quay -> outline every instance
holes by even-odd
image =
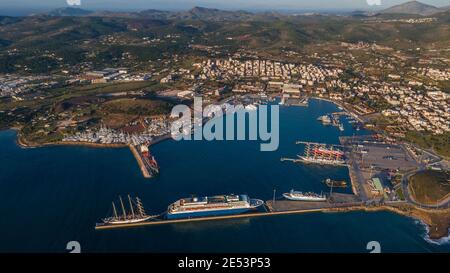
[[[144,160],[143,160],[141,152],[132,144],[128,144],[128,148],[129,147],[139,166],[144,177],[145,178],[149,179],[153,177],[154,177],[152,171],[149,166],[146,166],[149,164],[145,164]],[[154,145],[163,141],[167,140],[171,138],[171,134],[167,134],[155,138],[147,144],[150,145],[148,146]]]
[[[287,200],[267,200],[264,205],[265,211],[261,212],[238,214],[234,215],[218,216],[170,220],[161,219],[160,216],[156,216],[151,220],[137,223],[119,224],[109,225],[99,224],[95,226],[95,230],[104,230],[130,228],[171,224],[177,224],[195,222],[201,222],[234,219],[251,218],[282,215],[301,214],[319,212],[332,212],[333,210],[352,209],[359,208],[362,204],[354,195],[333,193],[332,197],[326,202],[289,201]]]
[[[141,155],[137,149],[136,148],[136,147],[130,144],[129,147],[137,162],[139,166],[144,177],[148,179],[153,177],[151,174],[151,173],[145,165]]]
[[[317,208],[313,209],[292,210],[282,211],[273,211],[253,213],[247,213],[234,215],[222,216],[207,217],[197,218],[184,219],[172,220],[156,220],[144,222],[128,224],[106,225],[97,225],[94,230],[102,230],[115,229],[128,228],[139,227],[160,225],[169,224],[175,224],[193,222],[202,222],[218,220],[236,219],[245,218],[251,218],[267,216],[285,215],[292,214],[297,214],[317,212],[321,212],[327,209],[325,208]]]

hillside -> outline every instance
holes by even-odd
[[[276,13],[254,13],[198,8],[183,12],[170,12],[151,10],[134,13],[113,14],[102,12],[91,13],[86,16],[56,16],[42,15],[17,18],[7,17],[0,17],[0,73],[10,73],[18,71],[25,66],[32,72],[40,73],[58,69],[60,61],[44,52],[50,50],[67,64],[74,65],[83,62],[90,62],[104,66],[128,66],[123,61],[115,62],[123,59],[123,54],[128,54],[138,61],[145,62],[156,60],[163,54],[183,54],[189,51],[190,44],[201,44],[207,46],[214,46],[218,45],[226,47],[231,51],[241,48],[279,52],[286,49],[299,50],[317,43],[338,42],[374,42],[384,45],[397,48],[424,47],[432,43],[448,47],[450,39],[448,30],[449,12],[436,14],[437,22],[425,24],[402,24],[376,21],[376,17],[366,17],[319,15],[310,16],[302,15],[284,15]],[[156,39],[161,41],[149,45],[148,39]],[[7,49],[14,49],[16,53],[7,55]],[[176,42],[165,36],[176,36]],[[388,19],[396,18],[392,13]]]
[[[424,171],[416,174],[410,178],[410,189],[415,199],[419,202],[423,204],[435,204],[440,201],[450,196],[450,176],[448,172],[432,171]]]
[[[442,12],[442,10],[434,6],[421,3],[422,2],[415,1],[412,1],[405,3],[391,7],[380,12],[380,13],[387,14],[412,14],[426,16]]]
[[[93,13],[94,12],[78,8],[68,7],[63,8],[55,9],[47,13],[45,13],[45,15],[52,16],[85,16]]]

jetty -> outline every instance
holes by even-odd
[[[129,147],[138,164],[143,176],[148,179],[153,177],[151,174],[151,173],[144,163],[142,156],[135,146],[130,144]]]
[[[134,145],[130,143],[128,146],[130,149],[138,164],[144,178],[150,179],[151,178],[155,176],[154,169],[146,161],[139,146]],[[147,144],[148,147],[169,139],[171,138],[171,134],[168,134],[157,137],[156,137],[149,142]],[[147,151],[148,153],[148,148]]]
[[[164,213],[157,216],[152,216],[150,220],[142,222],[121,224],[98,224],[95,226],[95,230],[101,230],[118,229],[142,227],[149,226],[186,223],[195,222],[202,222],[222,220],[233,219],[252,218],[270,216],[285,215],[332,211],[336,209],[355,208],[364,204],[354,195],[348,194],[333,193],[326,202],[291,201],[289,200],[269,200],[264,202],[263,211],[233,215],[217,216],[180,219],[170,220],[164,219]]]
[[[95,230],[99,230],[118,229],[151,226],[159,225],[176,224],[195,222],[201,222],[232,219],[252,218],[268,216],[284,215],[295,214],[300,214],[316,212],[322,212],[326,211],[330,209],[330,207],[322,207],[320,208],[301,209],[293,210],[287,210],[271,211],[252,213],[247,213],[234,215],[220,216],[209,217],[193,218],[182,219],[172,220],[157,220],[155,219],[151,221],[135,223],[126,224],[104,225],[99,225],[95,226]]]

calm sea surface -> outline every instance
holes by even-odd
[[[182,142],[166,141],[151,148],[161,167],[161,175],[151,180],[144,179],[134,158],[128,149],[99,149],[83,147],[50,147],[30,149],[22,149],[15,144],[16,133],[12,131],[0,131],[0,252],[65,252],[67,241],[79,241],[84,252],[367,252],[366,246],[369,241],[379,241],[384,252],[450,252],[450,244],[438,245],[425,241],[425,228],[415,220],[386,212],[374,213],[355,212],[342,214],[325,213],[268,217],[148,227],[135,229],[94,231],[95,222],[111,213],[111,202],[121,195],[130,194],[141,198],[148,214],[156,214],[164,211],[171,202],[191,194],[208,195],[227,193],[248,193],[251,197],[267,200],[272,198],[274,187],[279,194],[294,189],[319,192],[328,190],[321,180],[329,177],[349,180],[347,168],[307,166],[280,161],[280,157],[293,157],[303,151],[303,146],[294,144],[296,140],[336,143],[341,134],[349,135],[368,133],[353,130],[351,124],[345,123],[345,133],[334,127],[324,127],[315,119],[323,114],[339,111],[335,105],[324,101],[312,100],[309,107],[280,107],[280,148],[274,152],[260,152],[260,143],[255,141],[186,141]]]

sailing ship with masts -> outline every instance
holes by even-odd
[[[142,222],[148,220],[152,217],[146,214],[141,200],[137,196],[134,200],[128,194],[129,210],[130,211],[126,211],[124,203],[121,197],[119,195],[119,200],[121,209],[121,213],[118,213],[116,206],[114,202],[112,202],[113,214],[114,216],[102,219],[104,224],[126,224]]]

